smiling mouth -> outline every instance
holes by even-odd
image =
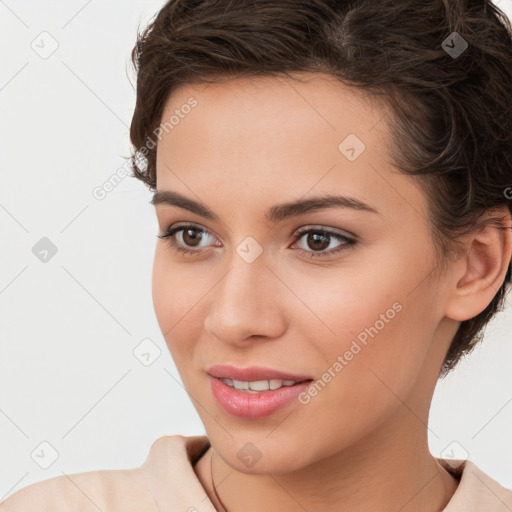
[[[301,382],[306,382],[313,379],[307,379],[299,381],[291,380],[275,379],[251,381],[246,381],[227,378],[220,378],[220,380],[230,387],[242,392],[245,392],[251,394],[256,394],[268,391],[271,391],[279,389],[283,387],[288,387],[293,386]]]
[[[286,379],[265,379],[246,381],[224,377],[216,377],[209,375],[211,391],[219,406],[226,412],[232,416],[248,420],[253,420],[266,418],[291,405],[309,387],[313,379],[296,380]]]

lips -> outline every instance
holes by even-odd
[[[314,379],[311,376],[294,374],[268,368],[255,366],[244,368],[239,368],[228,365],[214,365],[207,370],[208,374],[219,379],[226,378],[243,381],[255,381],[276,379],[283,380],[291,380],[297,382],[301,382]]]
[[[297,400],[302,393],[306,392],[307,388],[311,385],[311,381],[305,381],[286,387],[284,386],[277,389],[258,392],[251,394],[246,391],[241,391],[230,386],[221,379],[209,376],[211,393],[222,410],[231,416],[246,420],[252,420],[263,419],[271,416],[275,413],[289,407],[294,403],[299,404]]]

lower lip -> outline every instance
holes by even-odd
[[[284,407],[290,403],[306,390],[312,381],[307,381],[296,384],[292,386],[284,386],[275,390],[271,390],[255,393],[250,393],[238,390],[224,383],[221,379],[209,376],[212,392],[222,408],[231,415],[242,418],[255,419],[265,417]]]

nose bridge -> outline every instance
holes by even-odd
[[[271,286],[269,279],[276,279],[266,267],[264,259],[261,255],[255,260],[249,263],[235,253],[230,261],[229,271],[217,285],[212,296],[212,302],[210,310],[205,320],[205,327],[210,334],[224,342],[238,343],[253,335],[268,336],[277,336],[284,325],[276,295],[275,285]]]

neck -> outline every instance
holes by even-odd
[[[429,452],[425,424],[411,413],[407,407],[401,407],[393,420],[346,449],[291,473],[281,474],[247,474],[235,470],[211,449],[195,465],[196,473],[215,507],[220,511],[225,512],[222,503],[229,512],[295,512],[301,509],[310,511],[335,512],[345,511],[362,512],[369,510],[380,512],[438,512],[444,509],[458,486],[458,481],[443,468]],[[217,498],[211,484],[210,462],[212,462],[214,484],[222,505]]]

